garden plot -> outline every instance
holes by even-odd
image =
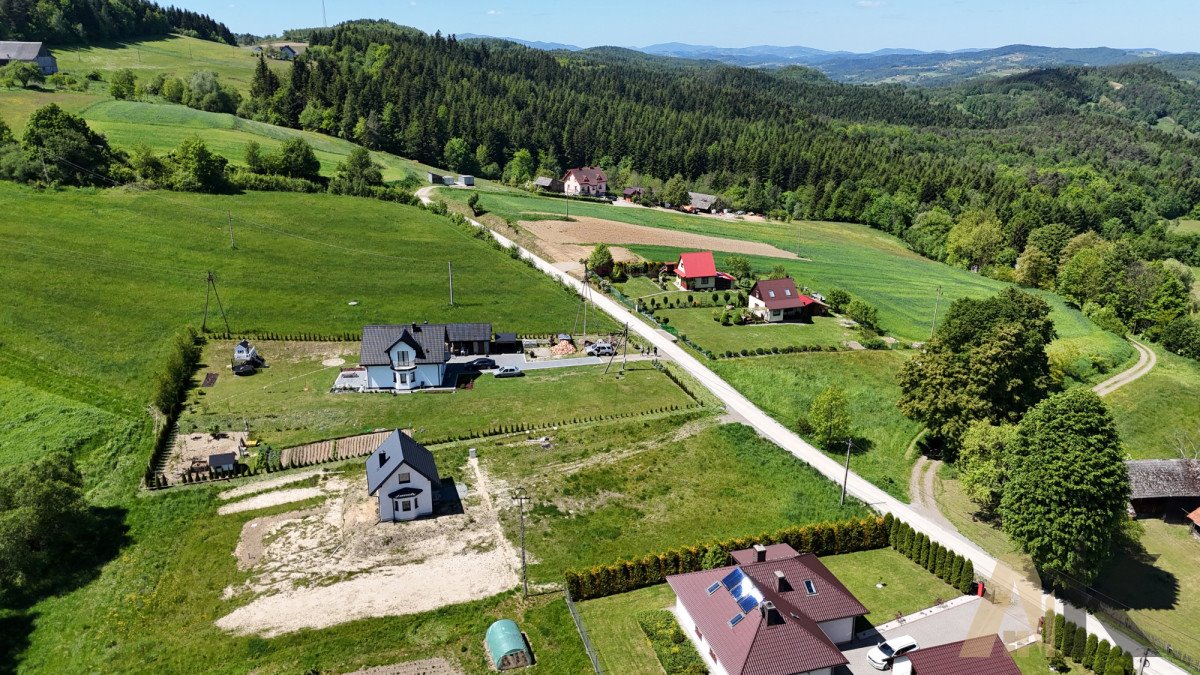
[[[249,572],[247,581],[225,589],[225,598],[248,598],[248,603],[215,621],[219,628],[241,635],[258,634],[269,637],[303,629],[318,629],[364,618],[414,614],[492,596],[514,587],[518,582],[519,558],[503,535],[489,495],[479,494],[465,501],[463,512],[404,523],[378,523],[376,499],[367,495],[361,480],[333,477],[320,486],[330,497],[318,507],[249,521],[244,526],[235,553],[240,568]],[[476,480],[484,484],[483,475],[476,473]]]
[[[193,462],[202,463],[207,472],[207,461],[210,455],[225,453],[231,453],[240,458],[241,450],[248,436],[246,432],[224,432],[216,434],[198,431],[187,433],[179,432],[174,447],[167,461],[165,474],[175,480],[192,467]]]

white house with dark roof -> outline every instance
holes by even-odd
[[[423,388],[452,386],[444,381],[451,356],[489,354],[491,338],[491,325],[486,323],[430,324],[373,325],[364,327],[360,349],[360,365],[366,368],[365,389],[372,390],[409,391]]]
[[[853,640],[855,619],[868,611],[814,554],[800,555],[788,544],[776,544],[733,552],[734,565],[667,577],[668,582],[677,597],[673,613],[713,675],[747,675],[764,673],[826,675],[848,662],[837,645]]]
[[[563,192],[568,195],[600,196],[607,193],[607,176],[601,167],[597,166],[570,168],[562,178]]]
[[[435,461],[431,452],[399,429],[388,435],[368,458],[366,467],[368,495],[378,497],[380,522],[405,521],[432,514],[434,502],[441,487]]]
[[[58,72],[56,60],[48,48],[41,42],[0,41],[0,66],[4,66],[11,62],[31,62],[37,64],[43,75],[51,75]]]

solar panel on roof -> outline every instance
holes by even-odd
[[[729,624],[731,628],[739,624],[745,617],[744,613],[739,613],[730,619]]]
[[[739,584],[729,589],[730,593],[736,601],[744,595],[746,590],[744,584]]]
[[[720,582],[715,582],[706,589],[709,596],[716,592],[721,586]]]
[[[743,612],[749,612],[759,605],[759,601],[754,595],[747,595],[741,598],[737,603]]]
[[[732,590],[733,587],[741,584],[745,577],[744,572],[738,567],[736,567],[721,580],[721,584],[728,590]]]

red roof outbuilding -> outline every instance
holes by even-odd
[[[968,673],[972,675],[1022,675],[1020,670],[1008,652],[999,636],[994,634],[933,647],[917,649],[909,653],[907,657],[911,664],[913,675],[962,675]]]
[[[679,262],[675,269],[675,274],[682,278],[691,279],[717,276],[713,255],[711,251],[695,252],[681,253]]]

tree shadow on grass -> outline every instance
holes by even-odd
[[[1157,556],[1141,550],[1119,552],[1094,586],[1098,593],[1093,594],[1096,599],[1118,609],[1150,610],[1155,609],[1171,609],[1176,607],[1179,599],[1180,585],[1178,578],[1173,574],[1156,566]]]
[[[43,599],[65,594],[86,585],[98,577],[104,566],[117,557],[121,549],[130,543],[126,521],[127,512],[124,508],[91,506],[79,514],[73,533],[64,535],[71,538],[56,557],[54,566],[40,570],[35,583],[0,599],[6,608],[0,611],[0,673],[16,672],[22,654],[29,644],[36,614],[31,608]]]

